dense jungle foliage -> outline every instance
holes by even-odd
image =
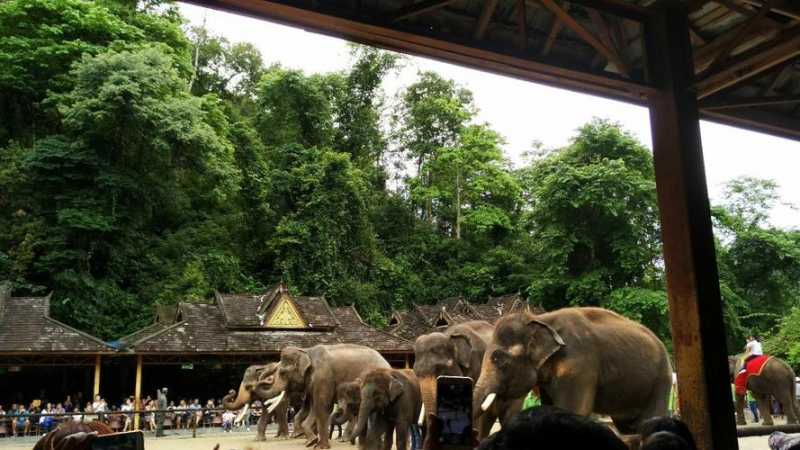
[[[326,295],[333,304],[354,304],[366,319],[381,326],[388,310],[462,294],[471,301],[518,291],[548,309],[571,305],[598,305],[616,310],[646,324],[668,342],[669,331],[652,158],[647,148],[613,122],[598,119],[579,128],[568,146],[556,150],[533,147],[524,166],[513,168],[503,151],[503,137],[476,118],[477,107],[468,89],[428,71],[394,98],[382,93],[382,80],[402,66],[401,56],[355,45],[348,70],[314,75],[266,64],[252,44],[230,42],[202,28],[188,28],[174,6],[160,1],[11,0],[0,3],[0,279],[10,282],[16,296],[52,294],[54,316],[107,340],[119,337],[150,322],[152,305],[208,299],[214,291],[255,292],[283,279],[297,292]],[[732,179],[724,203],[714,206],[720,272],[730,344],[739,349],[747,332],[773,336],[770,347],[800,367],[800,231],[772,228],[766,219],[777,202],[777,186],[767,179]]]

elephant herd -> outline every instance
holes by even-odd
[[[397,450],[406,450],[410,427],[427,412],[436,411],[436,377],[443,375],[470,377],[474,381],[473,418],[480,438],[487,435],[498,418],[502,426],[520,410],[523,400],[533,387],[538,387],[542,401],[583,415],[595,413],[610,416],[620,433],[633,433],[645,419],[667,415],[668,399],[672,384],[672,369],[666,347],[649,329],[616,313],[600,308],[567,308],[536,315],[526,312],[505,315],[494,325],[484,321],[471,321],[418,337],[414,345],[415,359],[413,370],[393,369],[379,353],[365,346],[348,344],[320,345],[309,348],[285,347],[278,362],[247,368],[237,393],[232,390],[223,400],[225,408],[238,409],[255,400],[261,400],[267,408],[259,422],[256,439],[263,440],[268,416],[273,415],[278,425],[278,436],[288,437],[286,412],[290,404],[295,408],[295,437],[307,437],[307,444],[328,449],[334,425],[347,424],[344,438],[364,449],[390,449],[394,438]]]

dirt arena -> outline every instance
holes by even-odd
[[[238,432],[228,434],[216,432],[200,435],[196,439],[190,436],[169,436],[157,439],[151,436],[146,436],[145,450],[212,450],[216,444],[220,444],[220,450],[307,450],[303,445],[304,441],[299,439],[289,440],[283,440],[269,439],[265,442],[253,442],[254,433]],[[0,438],[0,450],[30,450],[36,440],[29,438],[22,439]],[[739,450],[768,450],[766,436],[743,438],[739,440]],[[354,450],[357,448],[345,443],[332,442],[332,449],[349,450]]]

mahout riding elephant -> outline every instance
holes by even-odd
[[[518,398],[538,385],[544,402],[583,415],[594,413],[609,415],[620,432],[631,435],[645,419],[667,415],[668,396],[671,388],[672,369],[667,352],[662,342],[649,329],[614,312],[600,308],[567,308],[543,314],[517,313],[501,318],[496,325],[492,340],[485,353],[481,373],[474,390],[473,411],[478,415],[496,399]]]
[[[353,429],[355,425],[355,420],[358,414],[361,398],[361,379],[356,379],[355,381],[342,383],[337,387],[336,398],[338,408],[330,415],[330,424],[329,438],[331,437],[335,426],[339,426],[339,433],[338,440],[342,442],[346,441],[355,442],[355,435],[353,435]],[[347,423],[344,434],[342,436],[341,425]]]
[[[376,450],[382,446],[385,450],[391,450],[393,431],[396,435],[396,450],[406,450],[410,429],[419,415],[421,407],[421,399],[420,388],[417,378],[412,370],[404,369],[375,369],[365,374],[361,389],[361,401],[356,425],[353,431],[354,435],[359,437],[359,448],[363,450]]]
[[[425,411],[434,412],[436,393],[436,378],[443,375],[450,376],[467,376],[476,383],[480,374],[485,351],[491,340],[495,327],[487,321],[469,321],[448,327],[444,332],[435,332],[419,336],[414,343],[415,358],[414,371],[419,380]],[[520,411],[523,398],[494,402],[485,414],[481,415],[476,425],[480,439],[488,435],[498,415],[503,425]]]
[[[227,409],[234,411],[239,410],[245,405],[258,400],[267,400],[255,394],[254,389],[258,383],[270,384],[274,382],[274,375],[278,365],[277,361],[264,365],[251,365],[245,371],[238,392],[231,390],[223,399],[223,406]],[[288,408],[290,399],[286,396],[276,405],[271,413],[265,408],[257,424],[256,441],[262,441],[266,440],[265,434],[266,428],[272,418],[278,425],[278,430],[275,437],[280,438],[288,438]]]
[[[763,420],[763,425],[773,425],[770,403],[771,396],[775,398],[783,407],[788,424],[798,423],[800,416],[800,410],[795,399],[795,374],[792,368],[783,360],[773,356],[764,365],[759,375],[750,375],[747,380],[747,389],[751,391],[758,404],[758,410]],[[744,413],[745,400],[743,396],[735,394],[737,424],[742,425],[746,424]],[[730,377],[732,381],[738,372],[743,355],[728,356]]]
[[[285,395],[286,391],[304,391],[309,408],[310,413],[307,419],[301,425],[310,441],[307,445],[314,441],[315,429],[319,430],[317,446],[323,449],[330,448],[328,433],[329,419],[338,384],[356,380],[364,372],[379,368],[390,368],[389,364],[377,351],[365,346],[350,344],[336,344],[334,345],[319,345],[305,349],[290,346],[282,350],[279,364],[275,374],[274,383],[259,382],[253,390],[261,397],[269,400]]]

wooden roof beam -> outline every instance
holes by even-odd
[[[782,32],[774,39],[748,51],[732,59],[726,66],[706,76],[695,83],[699,99],[706,97],[714,93],[738,84],[747,79],[786,61],[800,54],[800,27],[792,27]]]
[[[483,7],[480,17],[479,16],[478,24],[474,33],[474,38],[477,40],[481,40],[485,34],[486,31],[497,6],[499,0],[486,0]]]
[[[621,61],[624,61],[620,52],[620,47],[615,44],[610,27],[599,11],[592,9],[588,9],[589,16],[595,26],[600,33],[599,37],[602,42],[606,46],[612,51],[616,53],[616,57]]]
[[[700,108],[707,110],[717,110],[743,108],[758,106],[780,105],[787,104],[796,104],[800,103],[800,95],[795,95],[779,96],[767,96],[742,99],[733,99],[727,98],[715,99],[711,99],[700,104]]]
[[[540,53],[541,56],[547,56],[551,50],[556,40],[558,35],[563,27],[563,23],[559,17],[555,15],[554,20],[547,38],[543,47]],[[569,11],[571,6],[569,2],[565,2],[563,6],[564,11]]]
[[[761,96],[768,96],[777,89],[780,89],[783,84],[788,80],[791,75],[791,70],[789,70],[793,64],[793,60],[791,59],[783,63],[779,68],[776,75],[764,88],[761,93]]]
[[[608,47],[572,17],[552,0],[538,0],[548,9],[583,40],[606,58],[622,75],[629,76],[629,69],[614,50]]]
[[[776,5],[770,9],[773,13],[785,16],[795,21],[800,21],[800,9],[784,5]],[[764,3],[763,0],[740,0],[747,4],[758,7],[762,7]]]
[[[515,10],[517,18],[518,31],[518,35],[519,39],[518,47],[520,51],[526,51],[528,39],[527,34],[527,19],[526,21],[527,13],[526,4],[525,0],[517,0]]]
[[[769,11],[769,7],[767,6],[761,8],[757,14],[751,17],[741,24],[734,30],[730,32],[731,36],[722,46],[717,49],[712,58],[706,71],[710,73],[716,71],[728,58],[733,49],[741,43],[754,27],[765,15]],[[771,0],[767,0],[767,4],[770,4]]]
[[[406,19],[425,13],[444,7],[454,2],[456,0],[423,0],[423,1],[406,6],[397,11],[393,16],[392,21],[398,21]]]

